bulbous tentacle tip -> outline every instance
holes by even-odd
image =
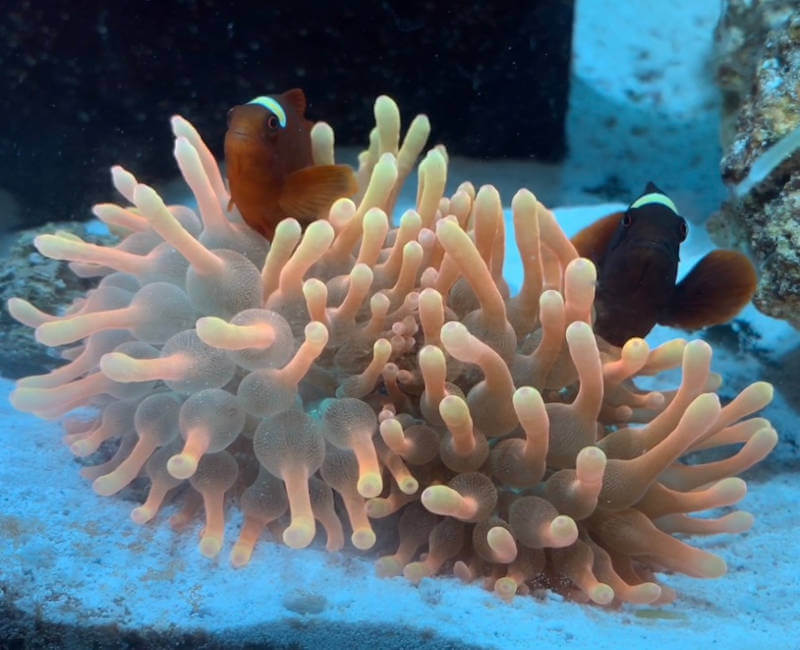
[[[502,577],[497,580],[494,585],[494,592],[503,600],[507,602],[511,602],[516,594],[517,592],[518,585],[512,578],[506,577]]]
[[[140,506],[135,508],[131,511],[131,520],[140,525],[142,525],[148,522],[154,517],[155,513],[152,509],[144,506]]]
[[[590,590],[588,594],[592,602],[601,605],[610,605],[614,599],[615,595],[614,590],[608,585],[603,583],[599,583]]]
[[[92,486],[96,493],[102,496],[110,496],[118,492],[123,486],[112,476],[107,475],[99,477],[93,481]]]
[[[232,565],[236,568],[241,568],[249,564],[252,556],[252,548],[245,545],[241,545],[237,543],[234,546],[231,552],[230,560]]]
[[[518,549],[512,533],[503,526],[495,526],[488,531],[487,536],[487,542],[489,546],[495,554],[498,562],[505,564],[509,564],[515,560],[518,553]]]
[[[369,529],[360,529],[355,531],[354,531],[351,537],[351,542],[355,548],[362,551],[371,549],[376,542],[376,536],[373,530]]]
[[[313,518],[296,518],[284,531],[282,537],[285,544],[289,547],[295,549],[305,548],[311,544],[315,535],[315,527]]]
[[[222,547],[222,541],[219,537],[210,535],[202,537],[200,544],[200,551],[205,557],[212,558],[218,555]]]
[[[357,490],[360,495],[365,498],[373,498],[379,496],[383,488],[383,482],[380,474],[374,473],[367,473],[359,477],[357,484]]]
[[[564,515],[559,515],[549,524],[549,545],[556,547],[563,547],[571,545],[578,537],[579,532],[576,523],[571,517]]]
[[[406,565],[403,569],[403,574],[406,579],[413,584],[419,584],[423,578],[430,576],[430,571],[424,562],[413,562]]]
[[[386,556],[378,559],[375,566],[376,570],[376,574],[380,577],[393,577],[401,575],[403,572],[403,567],[395,557],[391,556]]]
[[[197,459],[182,453],[171,457],[168,461],[167,465],[167,469],[170,475],[177,479],[187,479],[194,475],[197,469],[198,464]]]
[[[709,578],[717,578],[727,574],[727,564],[723,558],[710,554],[709,554],[699,562],[697,568],[698,572],[702,577]]]
[[[646,582],[631,587],[627,601],[636,604],[651,604],[656,602],[662,595],[662,587],[656,583],[650,582]]]

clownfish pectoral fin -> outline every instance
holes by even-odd
[[[304,221],[316,219],[319,214],[330,207],[336,199],[352,196],[358,189],[357,179],[352,169],[347,165],[322,165],[306,167],[295,171],[286,177],[278,202],[280,208],[288,216]]]
[[[624,214],[623,212],[617,212],[600,219],[581,230],[570,239],[581,257],[588,258],[596,263],[602,259],[606,252]]]
[[[720,324],[731,320],[752,298],[756,288],[757,280],[755,269],[749,259],[740,252],[728,250],[714,250],[701,259],[683,279],[676,285],[668,311],[658,322],[664,325],[693,329]]]

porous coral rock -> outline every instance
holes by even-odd
[[[742,197],[729,199],[707,224],[712,240],[719,245],[750,250],[759,262],[759,281],[753,300],[758,309],[775,318],[783,319],[800,330],[800,169],[792,171],[779,190],[767,193],[751,192]]]
[[[48,259],[40,255],[33,246],[33,241],[38,235],[58,229],[85,238],[93,243],[112,244],[116,241],[113,236],[91,234],[85,224],[77,222],[63,222],[20,231],[3,255],[4,264],[0,272],[0,300],[4,304],[13,297],[23,298],[47,313],[59,314],[63,306],[81,298],[97,283],[77,276],[59,261]],[[58,350],[45,348],[36,342],[29,327],[12,318],[5,309],[0,314],[0,345],[4,351],[0,358],[0,376],[16,379],[31,373],[47,372],[62,364],[63,360]]]
[[[713,240],[720,246],[741,248],[752,253],[759,271],[759,281],[754,302],[759,309],[770,316],[784,319],[800,329],[800,196],[798,192],[800,176],[800,15],[793,0],[730,0],[716,30],[717,79],[724,95],[722,177],[736,192],[709,221],[708,227]],[[786,147],[776,146],[783,140]]]
[[[737,182],[746,176],[748,164],[770,143],[764,141],[791,130],[791,123],[785,123],[797,109],[792,106],[794,89],[791,80],[798,78],[791,75],[796,56],[796,43],[800,34],[800,20],[794,0],[727,0],[714,34],[715,77],[724,97],[723,130],[723,143],[727,148],[737,141],[741,143],[733,147],[726,164],[731,182]],[[745,147],[746,134],[742,130],[748,123],[754,126],[752,138]]]
[[[64,317],[33,322],[38,340],[49,345],[75,344],[71,363],[48,374],[21,379],[11,398],[17,408],[48,418],[61,418],[80,405],[96,407],[94,420],[65,419],[66,442],[78,457],[88,456],[107,440],[118,441],[112,459],[82,471],[101,495],[115,494],[143,472],[152,481],[148,498],[130,516],[140,525],[152,520],[168,495],[184,499],[172,525],[180,529],[202,505],[206,518],[199,550],[212,557],[224,547],[226,494],[242,508],[246,521],[230,555],[235,567],[247,564],[266,525],[294,549],[310,545],[322,526],[331,552],[345,545],[345,521],[353,547],[366,551],[377,543],[371,520],[395,516],[400,540],[396,553],[377,559],[379,575],[403,575],[412,583],[449,569],[465,580],[481,579],[504,600],[544,585],[599,604],[669,602],[676,594],[654,577],[653,571],[679,571],[696,577],[718,577],[726,571],[724,559],[678,540],[673,535],[747,531],[753,517],[737,510],[716,518],[693,519],[688,513],[733,505],[745,495],[745,483],[735,476],[767,456],[778,438],[767,420],[750,416],[771,401],[772,388],[764,382],[754,382],[723,408],[714,392],[720,380],[710,372],[711,348],[702,341],[675,340],[653,350],[639,338],[618,349],[596,338],[591,329],[595,268],[578,255],[550,212],[526,189],[512,199],[514,227],[524,266],[523,289],[511,298],[502,276],[505,230],[500,196],[494,188],[463,183],[451,197],[444,196],[448,154],[441,145],[430,150],[421,161],[416,205],[391,220],[398,192],[424,147],[430,127],[424,115],[414,119],[400,145],[400,115],[394,102],[383,96],[375,104],[376,126],[359,161],[360,191],[355,201],[342,199],[303,232],[296,220],[281,221],[269,248],[227,208],[229,197],[217,164],[195,130],[183,118],[172,118],[178,165],[198,201],[200,218],[186,208],[165,206],[159,195],[120,167],[112,172],[115,186],[131,205],[98,210],[100,218],[130,233],[117,249],[94,246],[64,234],[39,236],[35,245],[46,256],[70,261],[76,273],[101,277],[104,288],[91,303],[78,301]],[[684,371],[680,387],[667,393],[638,390],[633,378],[679,367]],[[745,443],[724,461],[687,466],[679,458],[689,451]],[[312,132],[315,163],[330,164],[334,159],[331,127],[318,123]]]

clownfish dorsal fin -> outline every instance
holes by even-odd
[[[305,222],[315,219],[337,199],[352,196],[358,189],[357,179],[352,169],[347,165],[322,165],[306,167],[295,171],[286,177],[278,202],[281,209],[289,216]]]
[[[299,88],[295,88],[287,91],[278,96],[278,100],[285,106],[291,106],[296,111],[299,116],[303,117],[305,114],[307,103],[305,95],[303,90]]]
[[[650,180],[646,186],[644,192],[629,206],[629,210],[643,207],[647,205],[656,204],[664,205],[678,216],[679,212],[674,202]]]
[[[664,325],[693,329],[724,323],[730,320],[751,300],[756,289],[757,277],[753,265],[747,257],[738,251],[724,250],[714,250],[701,259],[676,286],[667,312],[657,321]]]

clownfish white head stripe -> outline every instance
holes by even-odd
[[[658,204],[663,205],[671,210],[676,214],[679,214],[677,207],[671,199],[663,193],[657,192],[649,192],[639,197],[630,205],[630,209],[639,208],[651,204]]]
[[[278,119],[279,124],[281,128],[285,128],[287,123],[287,116],[285,110],[275,98],[268,96],[259,96],[247,103],[250,104],[255,104],[261,106],[274,114]]]

